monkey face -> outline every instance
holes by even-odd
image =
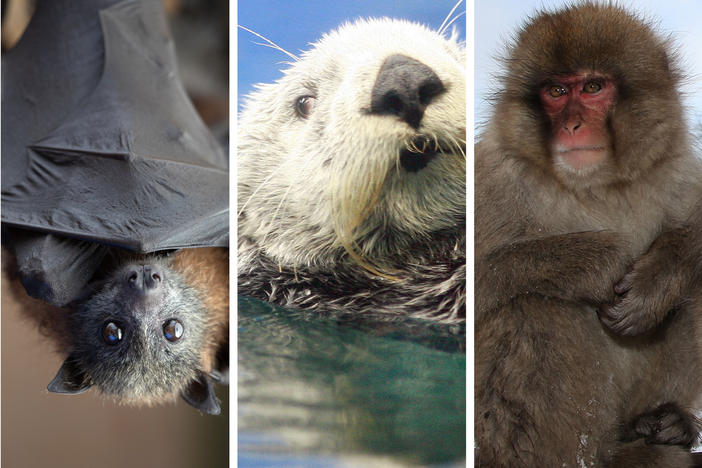
[[[73,351],[48,389],[60,393],[81,393],[94,384],[104,393],[122,401],[158,402],[174,397],[179,394],[191,404],[206,412],[215,412],[208,405],[217,404],[208,377],[201,372],[201,351],[205,345],[206,313],[200,298],[165,261],[151,258],[144,261],[127,263],[110,276],[99,291],[78,306],[71,319],[74,336]],[[198,406],[198,401],[204,397],[205,407]]]
[[[616,95],[616,86],[612,78],[586,73],[562,76],[550,80],[539,90],[539,96],[544,109],[551,123],[551,153],[554,163],[563,171],[589,172],[596,169],[598,165],[607,159],[611,151],[611,141],[606,123],[611,107]]]
[[[686,139],[679,91],[681,75],[673,56],[668,53],[668,41],[651,30],[648,24],[615,5],[586,4],[541,15],[525,26],[512,44],[493,125],[502,151],[539,167],[542,172],[552,175],[565,185],[576,190],[631,182],[655,169],[662,159],[675,155],[677,143]]]

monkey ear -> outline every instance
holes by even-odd
[[[221,410],[218,399],[215,394],[213,385],[209,377],[199,371],[196,379],[189,383],[187,387],[180,393],[181,397],[190,405],[202,412],[208,414],[216,415],[220,414]]]
[[[63,363],[53,380],[48,384],[47,388],[49,392],[63,394],[72,394],[70,395],[80,394],[88,390],[91,386],[89,379],[85,373],[79,368],[74,358],[70,355]]]

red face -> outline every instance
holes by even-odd
[[[552,123],[552,132],[551,151],[555,162],[577,171],[595,167],[607,157],[610,146],[610,138],[606,126],[606,118],[616,95],[616,88],[612,79],[601,75],[582,74],[559,76],[541,88],[539,94],[545,110]]]

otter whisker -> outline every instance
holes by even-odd
[[[413,153],[419,153],[421,152],[413,140],[409,140],[406,145],[409,151]]]
[[[450,135],[447,138],[452,148],[452,152],[458,153],[462,155],[464,159],[466,157],[465,152],[463,145],[465,143],[464,141],[462,145],[460,140]]]
[[[441,25],[438,30],[439,34],[443,35],[448,27],[458,18],[464,14],[462,12],[454,18],[450,20],[451,17],[462,2],[462,0],[459,0],[453,7],[443,21]]]
[[[446,24],[445,29],[447,30],[456,20],[465,15],[465,12],[462,12],[460,13],[452,19],[451,20],[451,21]],[[442,33],[443,34],[445,31],[442,32]]]
[[[431,142],[431,140],[427,138],[428,139],[423,140],[422,145],[422,151],[420,152],[425,153],[426,151],[428,146]]]
[[[299,58],[297,56],[286,50],[271,40],[260,34],[241,25],[238,25],[238,27],[260,38],[268,43],[270,45],[263,44],[259,44],[262,45],[267,46],[280,51],[284,53],[290,57],[295,61],[299,61]]]
[[[237,217],[241,216],[241,215],[248,204],[252,199],[254,199],[260,189],[268,183],[274,177],[275,173],[271,173],[270,175],[263,180],[247,199],[246,201],[241,207],[237,214]]]
[[[291,181],[291,183],[289,183],[285,192],[284,193],[273,214],[270,218],[268,222],[268,226],[275,226],[275,221],[276,221],[281,208],[288,196],[293,185]],[[269,229],[263,237],[263,241],[267,240],[269,233],[273,231]]]

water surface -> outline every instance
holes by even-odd
[[[240,297],[238,301],[239,466],[362,466],[463,465],[466,455],[466,371],[465,328],[404,319],[393,323],[368,321],[349,316],[329,316],[280,308],[252,299]]]

